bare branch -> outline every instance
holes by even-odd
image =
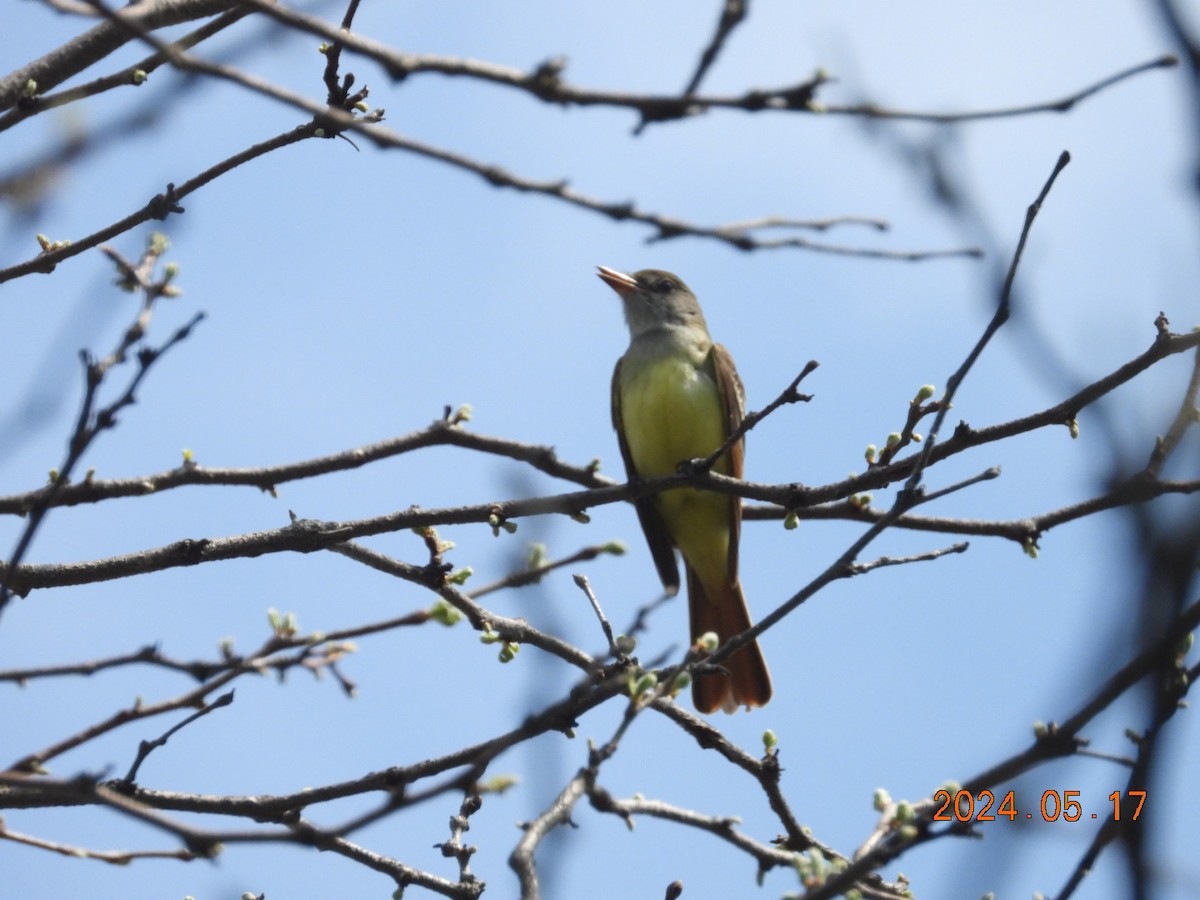
[[[46,110],[55,108],[120,87],[141,85],[151,73],[167,62],[167,54],[155,53],[142,60],[112,74],[54,94],[39,93],[24,100],[0,118],[0,133],[26,119]],[[248,15],[251,11],[244,7],[230,10],[176,41],[169,45],[180,51],[194,47]],[[90,14],[96,15],[95,9],[85,4]]]
[[[534,862],[534,853],[546,834],[561,825],[570,823],[570,815],[576,803],[587,791],[588,781],[595,775],[584,769],[572,778],[547,809],[534,821],[523,825],[524,834],[510,855],[508,864],[517,874],[521,887],[521,900],[538,900],[541,896],[540,884]]]
[[[919,457],[912,456],[834,484],[812,488],[794,484],[774,486],[742,481],[713,473],[679,474],[632,484],[605,486],[588,491],[438,510],[410,510],[344,523],[301,520],[283,528],[223,538],[178,541],[158,548],[83,563],[22,565],[8,574],[11,590],[23,595],[34,589],[88,583],[198,563],[278,552],[309,552],[327,549],[348,540],[408,528],[486,522],[496,516],[505,519],[554,513],[576,515],[583,509],[631,499],[673,487],[688,485],[773,503],[788,510],[800,510],[882,487],[911,475]],[[1145,353],[1054,407],[1017,420],[976,431],[962,422],[947,441],[925,444],[926,466],[969,448],[1049,425],[1060,425],[1075,418],[1079,410],[1169,355],[1200,347],[1200,331],[1182,335],[1162,333]],[[1162,494],[1195,491],[1193,482],[1165,482],[1143,477],[1132,481],[1125,492],[1098,502],[1107,507],[1146,500]],[[870,515],[876,526],[898,522],[907,509],[878,518]],[[1046,527],[1078,516],[1084,508],[1063,516],[1046,518]],[[529,454],[529,445],[514,444],[514,453]],[[497,449],[506,442],[489,438],[488,449]],[[600,480],[589,467],[587,478]]]
[[[187,338],[204,315],[199,313],[156,348],[143,344],[137,354],[138,367],[119,396],[106,406],[96,409],[97,393],[106,375],[114,365],[124,361],[128,353],[143,340],[156,301],[171,291],[169,270],[158,283],[151,283],[147,275],[166,244],[153,239],[142,266],[147,277],[141,286],[145,294],[145,302],[134,323],[128,328],[114,351],[98,362],[85,351],[81,355],[85,378],[85,391],[74,430],[68,441],[68,449],[61,467],[54,473],[43,500],[35,502],[29,509],[28,520],[8,561],[0,565],[0,611],[2,613],[13,592],[10,580],[31,545],[57,491],[63,487],[88,448],[98,435],[116,425],[117,413],[134,403],[137,390],[153,365],[174,346]]]
[[[1151,60],[1127,68],[1057,100],[983,110],[948,113],[890,109],[872,104],[844,105],[830,105],[823,107],[822,111],[831,115],[857,116],[881,119],[916,121],[945,124],[1018,117],[1044,113],[1065,113],[1070,111],[1079,103],[1123,81],[1152,70],[1173,68],[1180,62],[1174,54],[1166,54]]]
[[[29,95],[28,85],[32,81],[37,93],[43,93],[105,58],[133,39],[128,29],[112,21],[105,21],[37,60],[0,79],[0,110],[8,110]],[[238,5],[239,0],[159,0],[153,3],[134,4],[118,13],[121,21],[145,30],[154,30],[226,12]]]
[[[357,34],[341,35],[334,25],[268,0],[241,0],[249,6],[285,24],[332,41],[342,41],[347,49],[377,61],[394,80],[430,73],[479,80],[525,92],[544,102],[567,106],[606,106],[633,109],[643,121],[659,122],[683,119],[715,109],[845,115],[869,118],[903,119],[942,123],[1005,118],[1049,112],[1067,112],[1078,103],[1122,81],[1151,70],[1176,66],[1179,60],[1169,54],[1126,69],[1057,100],[974,112],[968,111],[949,113],[891,110],[873,105],[826,105],[814,101],[818,89],[830,80],[828,75],[819,72],[806,82],[731,96],[688,95],[649,95],[586,89],[571,85],[561,78],[561,66],[541,66],[531,72],[477,60],[397,51]]]
[[[747,15],[749,0],[723,0],[721,14],[713,37],[702,53],[696,70],[683,91],[684,96],[694,93],[721,51],[734,30],[744,21]]]
[[[0,270],[0,283],[33,273],[50,273],[61,262],[99,245],[141,224],[154,220],[162,220],[172,213],[184,213],[179,201],[215,179],[250,161],[273,151],[312,137],[312,130],[299,129],[288,131],[255,145],[220,162],[178,186],[173,183],[168,184],[165,192],[154,197],[145,205],[122,219],[79,239],[66,242],[61,246],[46,250],[30,260]]]
[[[170,737],[186,726],[206,716],[217,709],[230,705],[234,699],[234,689],[231,690],[210,702],[203,704],[199,710],[173,726],[156,739],[152,741],[141,741],[136,757],[124,779],[127,784],[135,783],[138,770],[147,757],[157,748],[165,745]]]
[[[186,862],[203,857],[187,849],[168,850],[94,850],[75,845],[68,845],[8,830],[0,818],[0,839],[6,840],[76,859],[92,859],[113,865],[124,866],[137,860],[148,859],[173,859]]]

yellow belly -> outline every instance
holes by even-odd
[[[657,360],[622,372],[621,415],[625,438],[637,476],[647,478],[676,473],[680,461],[705,457],[722,444],[726,437],[725,418],[718,387],[705,368],[698,368],[686,357]],[[730,500],[723,495],[686,487],[658,493],[655,499],[673,541],[702,581],[715,586],[726,580],[730,532]],[[728,473],[728,460],[724,456],[715,467],[716,472]]]

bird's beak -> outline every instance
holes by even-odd
[[[599,277],[623,298],[627,297],[631,293],[638,288],[638,283],[632,276],[602,265],[597,267]]]

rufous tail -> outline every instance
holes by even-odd
[[[708,714],[720,709],[732,714],[742,705],[751,708],[765,705],[772,696],[772,686],[765,660],[758,644],[754,642],[739,649],[719,664],[729,672],[694,676],[692,685],[693,699],[696,709],[702,713]],[[691,567],[686,565],[691,635],[692,640],[707,632],[716,632],[721,643],[752,626],[740,582],[736,582],[716,596],[711,596]]]

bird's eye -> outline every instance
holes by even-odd
[[[668,278],[664,278],[655,285],[656,292],[663,294],[669,293],[676,288],[675,282]]]

